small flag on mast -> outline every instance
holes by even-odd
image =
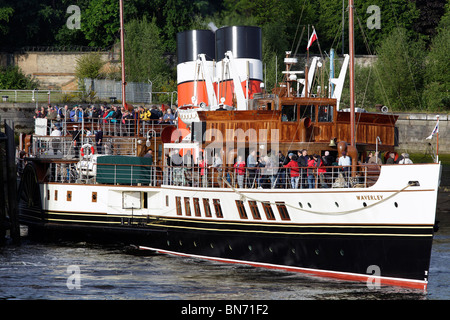
[[[307,49],[308,51],[309,49],[309,48],[312,44],[314,41],[318,39],[315,29],[314,29],[312,34],[308,42]]]
[[[430,136],[429,136],[425,139],[431,140],[434,135],[435,134],[439,132],[439,115],[437,118],[437,121],[436,125],[433,130]]]

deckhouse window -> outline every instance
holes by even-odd
[[[333,120],[333,106],[329,105],[318,106],[318,121],[321,122],[332,122]]]
[[[257,220],[260,220],[261,218],[257,204],[257,202],[255,201],[249,200],[251,201],[248,201],[253,218]]]
[[[236,204],[238,209],[239,215],[241,219],[248,219],[248,217],[245,210],[244,204],[242,200],[236,200]]]
[[[306,117],[310,118],[312,122],[315,122],[315,106],[313,105],[301,105],[300,108],[300,119],[302,119]]]
[[[209,200],[210,199],[204,198],[203,201],[204,210],[206,218],[207,217],[212,217],[210,205]]]
[[[284,202],[277,202],[276,205],[279,212],[280,216],[282,220],[290,220],[290,217],[288,213],[287,209]]]
[[[283,122],[293,122],[297,121],[297,106],[295,105],[282,105],[281,111],[282,119]]]
[[[215,213],[218,219],[219,218],[223,218],[223,215],[220,203],[220,200],[218,199],[213,199],[214,209],[215,207]]]
[[[177,197],[175,198],[176,200],[176,205],[177,215],[182,215],[182,208],[181,201],[181,197]]]
[[[270,202],[263,202],[263,208],[265,213],[268,220],[275,220],[275,217],[271,207]]]
[[[199,199],[197,198],[193,198],[194,205],[194,209],[195,215],[196,216],[200,217],[201,215],[201,213],[199,203]]]
[[[188,197],[186,197],[184,198],[185,208],[185,212],[186,216],[191,216],[190,201]]]

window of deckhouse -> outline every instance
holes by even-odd
[[[263,202],[263,208],[265,213],[268,220],[275,220],[275,217],[271,207],[270,202]]]
[[[279,212],[280,216],[282,220],[290,220],[290,217],[287,210],[286,206],[284,202],[276,202],[276,205]]]
[[[321,122],[332,122],[333,120],[333,106],[329,105],[323,105],[318,107],[318,121]]]
[[[257,204],[257,202],[252,200],[249,201],[249,204],[250,208],[253,218],[257,220],[260,220],[261,218]]]
[[[248,217],[245,210],[244,204],[242,200],[236,200],[236,203],[240,218],[243,219],[248,219]]]
[[[203,204],[206,218],[207,217],[212,217],[211,210],[210,206],[209,199],[205,198],[203,200]]]
[[[201,215],[201,213],[199,203],[199,199],[197,198],[193,198],[194,205],[194,209],[195,215],[196,216],[200,217]]]
[[[185,212],[186,216],[191,216],[190,201],[191,200],[187,197],[184,198],[185,208]]]
[[[223,218],[223,215],[221,207],[220,200],[218,199],[213,199],[213,204],[215,209],[216,217],[219,218]]]
[[[297,105],[282,105],[281,111],[282,119],[283,122],[293,122],[297,121]]]
[[[313,105],[301,105],[300,108],[300,119],[302,119],[306,117],[310,118],[312,122],[315,122],[315,106]]]
[[[181,197],[176,196],[178,197],[174,198],[176,199],[176,205],[177,215],[182,215],[182,208],[181,201]]]

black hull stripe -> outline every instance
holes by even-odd
[[[34,220],[50,223],[60,223],[69,224],[73,223],[91,225],[97,224],[106,225],[125,225],[123,224],[144,226],[150,228],[161,228],[177,230],[195,230],[201,232],[208,232],[237,233],[250,234],[254,233],[263,234],[296,235],[318,235],[341,236],[376,236],[399,237],[433,237],[433,225],[340,225],[318,224],[314,225],[310,224],[282,224],[245,222],[205,221],[196,219],[163,218],[152,216],[110,215],[102,214],[91,214],[48,212],[43,220],[38,218],[34,215],[20,215],[27,221]]]

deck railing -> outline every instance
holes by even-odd
[[[72,183],[111,184],[115,185],[172,186],[202,188],[269,189],[300,189],[368,187],[374,184],[379,177],[380,165],[358,165],[354,173],[346,167],[334,166],[319,168],[327,171],[319,173],[317,168],[308,167],[300,168],[299,177],[291,177],[289,169],[285,168],[271,168],[272,172],[269,173],[251,168],[240,168],[240,174],[232,167],[207,168],[179,166],[138,165],[97,163],[85,158],[80,161],[51,161],[47,178],[49,182]]]

